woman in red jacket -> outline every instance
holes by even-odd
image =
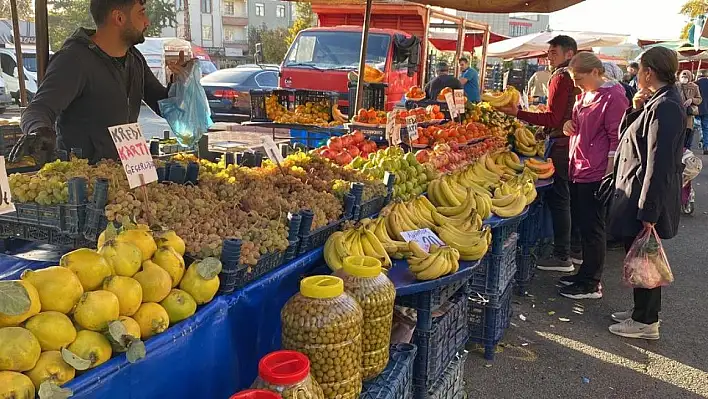
[[[575,84],[583,92],[577,97],[573,108],[572,119],[565,124],[563,132],[570,137],[568,177],[574,221],[578,223],[581,235],[583,262],[577,274],[560,278],[560,283],[564,285],[560,290],[560,295],[574,299],[598,299],[602,297],[600,281],[604,265],[606,246],[605,224],[606,204],[597,198],[596,194],[605,175],[611,172],[616,149],[618,144],[618,132],[620,123],[629,103],[626,97],[624,88],[619,82],[605,77],[603,64],[593,53],[583,52],[574,56],[569,65],[569,72]]]

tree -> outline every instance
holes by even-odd
[[[249,50],[249,54],[254,56],[256,51],[255,47],[256,43],[262,43],[263,63],[270,63],[279,64],[283,59],[289,47],[286,39],[289,33],[287,28],[268,29],[263,23],[260,27],[249,27],[248,36]]]
[[[287,45],[290,46],[294,41],[298,34],[301,30],[306,29],[314,25],[315,15],[313,11],[310,3],[298,2],[296,5],[296,18],[291,27],[289,28],[288,33],[286,40]]]
[[[17,7],[18,15],[20,20],[29,21],[33,21],[34,19],[33,0],[17,0]],[[12,18],[11,8],[10,4],[10,0],[0,0],[0,18],[11,20]]]
[[[79,27],[91,28],[95,27],[89,8],[89,1],[83,0],[55,0],[51,2],[51,9],[49,12],[49,30],[50,42],[52,49],[56,50],[60,48],[64,41]],[[169,26],[174,28],[176,21],[176,15],[173,3],[167,0],[148,0],[146,3],[146,11],[150,21],[150,25],[148,29],[145,33],[146,36],[159,36],[162,29]]]
[[[692,19],[686,24],[682,30],[681,35],[681,39],[688,39],[689,31],[693,25],[693,19],[705,14],[708,13],[708,0],[687,0],[683,5],[680,11],[680,13]]]

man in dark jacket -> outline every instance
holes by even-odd
[[[167,97],[168,90],[159,83],[134,45],[144,41],[143,35],[149,24],[145,8],[145,0],[91,0],[90,10],[97,27],[96,31],[79,28],[52,57],[45,76],[32,102],[22,115],[21,127],[24,134],[11,153],[10,160],[15,160],[26,154],[33,156],[39,164],[54,159],[56,147],[68,151],[74,148],[81,148],[82,156],[94,163],[105,158],[118,159],[118,154],[108,131],[108,127],[137,122],[142,99],[154,110],[159,112],[158,101]],[[181,64],[169,66],[177,74],[184,74]]]
[[[551,211],[554,234],[554,250],[552,257],[537,259],[537,268],[541,270],[568,272],[573,272],[574,268],[570,258],[571,228],[570,194],[568,180],[569,156],[569,139],[563,132],[563,126],[565,122],[571,119],[575,96],[579,93],[567,69],[568,64],[577,51],[577,44],[572,37],[560,35],[549,41],[548,59],[551,66],[554,70],[549,82],[548,111],[539,113],[520,111],[516,105],[501,109],[501,111],[514,116],[531,124],[545,127],[545,133],[551,140],[550,156],[555,168],[554,183],[546,198]]]
[[[444,88],[448,87],[452,89],[461,89],[462,87],[461,82],[455,77],[449,74],[449,68],[447,63],[442,62],[436,65],[436,70],[437,76],[425,86],[426,97],[431,100],[436,100],[438,95]]]
[[[627,71],[629,75],[629,79],[627,83],[634,91],[636,93],[638,90],[637,79],[637,75],[639,67],[638,63],[636,62],[631,62],[628,66]]]
[[[696,117],[700,120],[702,133],[702,147],[704,156],[708,154],[708,70],[701,70],[699,73],[699,78],[696,82],[699,88],[701,97],[707,100],[702,102],[698,105],[699,115]]]

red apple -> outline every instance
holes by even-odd
[[[321,155],[326,158],[332,160],[334,160],[337,155],[337,152],[329,148],[328,148],[323,151],[322,151]]]
[[[339,137],[332,137],[327,141],[327,146],[332,150],[336,152],[338,152],[342,150],[343,146],[342,139]]]
[[[354,157],[358,156],[361,152],[361,150],[357,147],[353,145],[350,146],[346,148],[346,150],[352,157]]]
[[[359,143],[364,141],[365,139],[365,137],[363,133],[357,130],[352,133],[352,138],[353,136],[354,143]]]
[[[426,163],[430,159],[430,155],[427,150],[420,150],[416,152],[415,156],[418,162],[421,163]]]
[[[343,148],[347,148],[353,145],[354,143],[353,137],[350,135],[345,135],[341,137],[342,145]]]
[[[343,166],[349,164],[353,159],[353,157],[345,151],[343,151],[336,155],[335,160],[336,163]]]

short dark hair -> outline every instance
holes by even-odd
[[[449,67],[447,63],[445,62],[439,62],[436,66],[436,70],[441,72],[445,72],[449,71]]]
[[[97,27],[103,26],[111,12],[117,9],[123,9],[132,7],[136,2],[142,5],[145,5],[146,0],[90,0],[90,12]]]
[[[676,74],[678,70],[678,58],[676,52],[667,48],[657,46],[647,50],[641,55],[640,60],[641,65],[645,68],[648,68],[655,72],[659,81],[668,84],[674,84],[676,81]]]
[[[572,37],[564,35],[558,35],[546,43],[552,46],[557,46],[562,48],[564,52],[571,51],[575,54],[578,52],[577,42]]]
[[[630,63],[629,63],[628,67],[636,69],[639,69],[639,64],[636,62],[632,62]]]
[[[469,63],[469,60],[465,57],[461,57],[458,62],[464,62]]]

